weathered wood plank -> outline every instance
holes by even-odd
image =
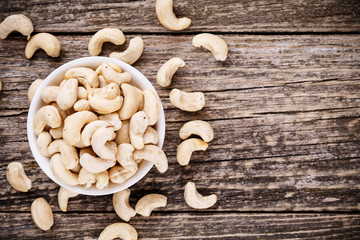
[[[360,219],[360,215],[338,214],[254,214],[232,213],[224,214],[202,213],[198,214],[192,213],[153,213],[150,217],[146,218],[137,216],[130,220],[130,224],[137,230],[140,239],[161,239],[165,240],[176,239],[294,239],[354,239],[358,237],[360,233],[360,228],[359,223]],[[42,231],[38,229],[32,221],[30,213],[0,213],[0,217],[7,220],[0,227],[0,238],[5,239],[13,239],[17,238],[26,239],[97,239],[103,229],[110,224],[121,221],[115,213],[89,213],[85,214],[71,213],[54,213],[54,226],[48,231]]]
[[[360,6],[359,1],[353,0],[339,1],[326,0],[320,1],[305,0],[301,1],[282,1],[278,0],[266,1],[239,1],[235,0],[219,1],[204,0],[200,1],[194,0],[184,1],[174,1],[174,10],[178,17],[186,16],[192,19],[192,23],[186,32],[288,32],[335,32],[360,31]],[[0,21],[10,14],[23,13],[33,20],[36,32],[94,32],[105,27],[118,27],[126,32],[141,32],[145,33],[170,32],[158,22],[155,13],[155,0],[137,1],[88,0],[74,1],[55,0],[57,1],[42,0],[28,1],[24,0],[18,1],[5,0],[0,2]]]

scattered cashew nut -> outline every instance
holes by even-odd
[[[127,222],[131,219],[130,218],[135,216],[136,215],[136,211],[130,206],[129,202],[130,192],[131,194],[130,189],[126,189],[124,190],[113,194],[113,206],[117,215],[123,220]]]
[[[31,210],[32,218],[37,227],[44,231],[49,230],[52,226],[54,222],[53,213],[51,208],[47,201],[43,198],[38,198],[33,201],[33,202],[31,206]]]
[[[214,194],[207,196],[203,196],[199,194],[196,188],[195,183],[191,182],[188,182],[185,186],[184,197],[187,204],[191,207],[197,209],[205,209],[209,208],[214,205],[217,201],[217,196]]]
[[[32,100],[33,98],[33,97],[43,81],[42,79],[36,79],[30,86],[28,90],[28,96],[29,102],[30,104]]]
[[[30,39],[30,35],[33,31],[33,25],[30,19],[24,15],[22,14],[16,14],[6,17],[0,25],[0,38],[2,39],[6,39],[9,34],[14,31],[19,31],[22,35],[27,36],[27,39]]]
[[[196,138],[192,138],[184,141],[178,146],[177,153],[177,159],[179,164],[183,166],[189,164],[191,157],[191,156],[194,151],[198,151],[200,150],[204,151],[207,149],[208,145],[207,143],[200,139]]]
[[[129,47],[123,52],[113,52],[108,56],[122,61],[131,65],[132,64],[136,62],[140,57],[142,53],[144,48],[144,44],[142,38],[140,37],[136,37],[132,39],[131,38],[129,45]]]
[[[183,67],[185,66],[185,62],[180,58],[179,57],[175,57],[173,58],[172,58],[163,64],[160,68],[157,74],[156,81],[159,85],[163,87],[167,87],[170,86],[172,79],[173,76],[178,69],[179,67]]]
[[[65,184],[72,185],[77,185],[78,183],[78,174],[71,172],[69,169],[65,168],[63,164],[62,163],[62,159],[61,155],[57,153],[52,156],[50,160],[50,167],[53,173],[57,179]]]
[[[150,120],[146,113],[143,111],[139,111],[132,116],[130,120],[130,126],[129,133],[131,144],[137,149],[142,149],[144,146],[143,135],[148,125]]]
[[[194,47],[202,47],[210,51],[213,55],[216,60],[221,61],[225,61],[227,57],[228,51],[228,47],[225,41],[221,38],[213,34],[206,33],[202,33],[197,35],[193,37],[192,43]]]
[[[184,140],[194,134],[200,136],[205,142],[209,142],[214,138],[214,134],[213,129],[210,124],[204,121],[200,120],[194,120],[186,123],[180,128],[179,134],[180,138]]]
[[[61,46],[59,40],[54,36],[48,33],[41,33],[34,35],[28,42],[25,49],[25,55],[28,60],[32,57],[36,50],[40,49],[39,48],[43,49],[46,53],[48,55],[55,58],[59,56],[60,54]]]
[[[88,45],[88,50],[90,54],[90,55],[95,56],[99,55],[102,49],[102,46],[104,42],[111,42],[116,45],[120,45],[124,43],[125,41],[125,37],[121,30],[114,28],[106,28],[99,30],[91,39]]]
[[[173,0],[157,0],[155,8],[156,8],[156,14],[159,21],[163,26],[171,30],[182,30],[186,28],[191,24],[191,20],[189,18],[185,17],[181,18],[177,18],[173,11]]]
[[[145,217],[148,217],[155,208],[164,207],[167,205],[167,197],[163,195],[159,194],[149,194],[144,196],[136,203],[135,209],[136,213],[137,213]]]
[[[173,105],[182,110],[190,112],[193,112],[201,110],[204,107],[205,103],[205,98],[203,93],[201,92],[188,92],[182,91],[178,89],[173,89],[170,93],[170,101]]]
[[[74,197],[78,196],[79,194],[75,192],[74,192],[62,187],[60,187],[58,194],[58,202],[60,209],[64,212],[66,212],[67,211],[68,199]]]
[[[119,238],[125,240],[137,240],[138,238],[137,230],[130,225],[126,223],[115,223],[106,227],[101,233],[98,239],[99,240],[111,240],[117,238]]]
[[[60,127],[62,123],[62,119],[58,110],[53,106],[48,105],[40,108],[35,114],[33,122],[33,126],[35,134],[38,135],[42,132],[46,125],[50,126],[51,128],[55,128]]]
[[[159,171],[159,172],[164,173],[168,168],[168,161],[166,156],[164,152],[158,147],[154,145],[145,145],[143,149],[138,150],[134,150],[133,157],[137,163],[138,162],[142,160],[146,160],[153,163],[155,166]]]
[[[29,189],[31,189],[32,183],[30,179],[27,176],[21,163],[17,162],[11,162],[7,167],[6,172],[6,176],[7,180],[13,188],[19,191],[24,192],[28,192]]]

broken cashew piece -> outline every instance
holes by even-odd
[[[19,31],[22,35],[27,36],[27,40],[29,40],[30,36],[30,35],[33,31],[33,26],[32,22],[29,18],[22,14],[16,14],[6,17],[0,25],[0,38],[2,39],[6,39],[9,34],[14,31]]]
[[[58,180],[65,184],[71,185],[73,186],[78,184],[78,174],[71,172],[69,169],[65,168],[62,162],[62,158],[60,154],[57,153],[52,156],[50,160],[50,167],[53,173]]]
[[[197,138],[192,138],[184,141],[178,146],[177,153],[177,159],[179,164],[183,166],[189,164],[191,157],[191,156],[194,151],[198,151],[200,150],[204,151],[208,148],[208,144],[202,140]]]
[[[173,58],[172,58],[163,64],[160,68],[157,74],[156,81],[159,85],[163,87],[167,87],[170,86],[172,79],[173,76],[178,69],[179,67],[183,67],[185,66],[185,62],[180,58],[179,57],[175,57]]]
[[[196,188],[195,183],[191,182],[188,182],[185,186],[184,197],[187,204],[191,207],[197,209],[205,209],[209,208],[214,205],[217,201],[217,196],[214,194],[207,196],[203,196],[199,194]]]
[[[153,127],[149,126],[148,126],[144,134],[143,140],[144,138],[144,144],[150,144],[157,145],[159,140],[159,136],[158,133]]]
[[[146,160],[153,163],[155,166],[159,171],[159,172],[164,173],[168,168],[168,161],[166,156],[164,152],[158,147],[154,145],[145,145],[143,149],[139,150],[135,150],[133,154],[133,158],[134,158],[136,162],[140,162],[142,160]]]
[[[136,211],[131,207],[129,202],[130,192],[131,194],[130,189],[126,189],[124,190],[113,194],[113,206],[117,215],[123,220],[127,222],[131,219],[130,218],[135,216],[136,215]]]
[[[49,154],[48,149],[48,147],[52,141],[52,135],[47,132],[43,132],[38,135],[38,137],[36,143],[38,149],[42,156],[43,155],[45,157],[51,157],[51,154]]]
[[[225,61],[227,57],[228,51],[228,47],[225,41],[221,38],[213,34],[206,33],[202,33],[197,35],[193,37],[192,43],[194,47],[202,47],[210,51],[213,55],[216,60],[221,61]]]
[[[67,169],[72,169],[76,167],[78,165],[79,161],[79,157],[77,151],[75,147],[66,143],[64,140],[61,139],[53,141],[49,146],[48,149],[48,153],[51,155],[60,152],[63,166]]]
[[[17,162],[11,162],[7,167],[6,172],[6,176],[7,180],[13,188],[19,191],[24,192],[28,192],[28,190],[30,190],[32,186],[32,182],[27,176],[21,163]]]
[[[73,107],[73,106],[77,100],[78,84],[78,80],[73,78],[70,79],[65,81],[60,87],[59,91],[57,95],[56,101],[59,107],[63,110],[67,110]]]
[[[62,187],[60,187],[58,194],[58,202],[60,209],[64,212],[66,212],[67,211],[68,199],[74,197],[78,196],[79,194],[75,192],[74,192]]]
[[[33,97],[43,81],[43,79],[36,79],[30,86],[28,92],[28,98],[30,104],[31,102],[33,98]]]
[[[41,33],[34,35],[28,42],[25,49],[25,55],[28,60],[32,57],[36,50],[40,49],[39,48],[43,49],[46,53],[48,55],[55,58],[59,56],[60,54],[61,46],[59,40],[54,36],[48,33]]]
[[[33,202],[31,206],[31,210],[32,218],[37,227],[44,231],[49,230],[52,226],[54,222],[53,213],[51,208],[47,201],[43,198],[38,198],[33,201]]]
[[[131,65],[132,64],[136,62],[140,57],[142,53],[144,48],[144,44],[142,38],[140,37],[136,37],[132,39],[131,38],[129,45],[129,47],[123,52],[113,52],[108,56],[122,61]]]
[[[111,42],[116,45],[120,45],[124,43],[125,41],[125,37],[121,30],[114,28],[105,28],[100,30],[91,38],[91,39],[88,45],[88,50],[91,56],[95,56],[99,55],[102,49],[102,46],[104,42]]]
[[[191,20],[189,18],[185,17],[181,18],[177,18],[173,11],[173,0],[157,0],[155,8],[156,8],[156,14],[159,21],[163,26],[171,30],[182,30],[186,28],[191,24]]]
[[[205,103],[205,98],[203,93],[201,92],[188,92],[182,91],[178,89],[173,89],[170,93],[170,102],[176,107],[182,110],[190,112],[193,112],[201,110],[204,107]]]
[[[116,163],[116,159],[103,159],[98,157],[92,156],[94,155],[87,153],[85,153],[80,156],[80,162],[81,166],[89,172],[92,173],[99,173],[105,171],[109,168],[113,167]]]
[[[143,110],[149,118],[149,122],[148,125],[154,125],[158,120],[160,112],[160,100],[158,96],[155,91],[148,89],[147,89],[143,91],[144,99],[144,106]]]
[[[116,135],[115,136],[114,128],[108,126],[105,126],[98,128],[94,133],[91,138],[91,145],[93,150],[100,158],[105,159],[115,159],[115,155],[117,151],[117,147],[116,143],[111,141],[112,140],[114,139]]]
[[[131,144],[137,149],[142,149],[144,146],[143,135],[145,131],[149,124],[150,119],[144,111],[139,111],[132,116],[130,120],[130,126],[129,133]]]
[[[179,134],[180,138],[184,140],[194,134],[200,136],[205,142],[209,142],[214,138],[214,134],[213,129],[210,124],[204,121],[200,120],[194,120],[186,123],[180,128]]]
[[[143,105],[144,100],[143,93],[140,89],[129,84],[125,83],[121,85],[121,87],[124,97],[124,102],[122,106],[118,112],[121,120],[125,120],[129,119],[136,113],[139,108],[140,105]]]
[[[40,108],[35,114],[33,122],[33,126],[35,134],[38,135],[42,132],[46,125],[50,126],[51,128],[55,128],[60,127],[62,123],[62,119],[59,112],[56,107],[48,105]]]
[[[130,225],[126,223],[115,223],[106,227],[101,233],[98,239],[99,240],[111,240],[117,238],[119,238],[125,240],[137,240],[138,238],[137,230]]]
[[[159,194],[149,194],[144,196],[136,203],[135,209],[136,213],[137,213],[145,217],[148,217],[155,208],[164,207],[167,205],[167,197],[163,195]]]

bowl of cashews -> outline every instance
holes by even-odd
[[[49,178],[59,185],[76,193],[88,195],[105,195],[115,193],[130,187],[144,177],[154,165],[162,173],[168,169],[168,160],[162,149],[165,133],[165,120],[164,111],[159,97],[154,87],[143,74],[133,67],[117,59],[105,57],[84,57],[67,63],[54,70],[40,85],[33,95],[28,114],[27,131],[29,145],[36,162]]]

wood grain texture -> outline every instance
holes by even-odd
[[[249,1],[227,0],[223,1],[201,0],[190,0],[186,1],[174,1],[174,13],[179,17],[187,16],[191,19],[192,23],[186,32],[316,32],[338,32],[360,31],[360,3],[356,0],[330,0],[314,1],[310,0],[296,1],[267,0],[255,1]],[[84,32],[94,32],[106,27],[117,27],[126,32],[156,33],[171,32],[159,24],[155,12],[155,0],[135,1],[124,0],[120,1],[108,0],[53,1],[45,0],[36,0],[32,1],[22,0],[15,1],[3,0],[0,4],[0,20],[11,14],[22,13],[32,19],[36,32],[71,32],[75,33]]]
[[[205,213],[155,213],[147,218],[137,216],[130,220],[130,224],[136,228],[140,239],[160,239],[164,240],[181,239],[224,239],[228,240],[243,239],[348,239],[354,239],[358,237],[360,233],[360,228],[359,223],[360,219],[360,215],[336,214],[254,214],[232,213],[223,214]],[[30,213],[0,213],[0,217],[6,220],[5,224],[0,224],[0,238],[5,239],[13,239],[19,236],[23,239],[97,239],[101,232],[106,226],[116,222],[122,222],[115,213],[89,213],[85,215],[77,213],[54,213],[54,224],[51,230],[45,232],[38,229],[32,221]]]

